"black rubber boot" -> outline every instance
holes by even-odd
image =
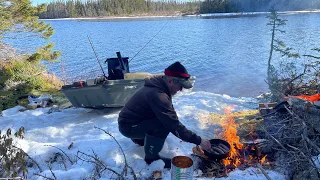
[[[144,141],[145,147],[144,145],[145,157],[145,161],[148,163],[146,164],[150,164],[154,161],[161,159],[163,160],[165,164],[165,168],[171,168],[171,159],[159,156],[159,152],[162,150],[165,140],[164,138],[160,138],[152,136],[147,134],[145,138],[145,143]]]
[[[142,146],[144,146],[144,139],[130,139],[136,144]]]

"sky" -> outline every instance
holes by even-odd
[[[95,127],[103,129],[114,136],[122,148],[126,156],[129,166],[131,166],[137,175],[137,179],[145,179],[152,176],[152,171],[161,171],[163,180],[170,180],[171,174],[169,169],[164,169],[164,162],[159,160],[147,165],[144,160],[144,152],[143,148],[135,144],[129,139],[123,136],[118,130],[118,125],[117,121],[119,110],[104,112],[100,111],[73,107],[65,109],[48,107],[20,112],[24,107],[18,106],[4,111],[0,117],[0,130],[3,132],[10,128],[15,132],[23,125],[25,129],[24,139],[15,141],[16,146],[21,148],[38,163],[43,170],[41,173],[36,166],[28,167],[28,179],[33,180],[37,180],[44,179],[36,174],[59,180],[65,180],[90,179],[95,166],[91,163],[80,160],[75,161],[78,150],[79,151],[93,156],[93,151],[101,161],[109,168],[116,172],[121,173],[124,167],[124,158],[118,145],[111,137]],[[199,135],[206,138],[211,139],[215,137],[214,133],[217,126],[217,122],[210,121],[210,112],[222,113],[222,108],[227,105],[234,105],[236,111],[251,109],[257,108],[257,104],[253,103],[253,99],[243,98],[235,98],[228,96],[198,91],[196,92],[181,92],[173,98],[173,102],[180,120],[185,126]],[[202,174],[197,165],[198,159],[192,155],[192,149],[196,145],[182,141],[170,133],[165,142],[164,147],[160,153],[162,155],[171,158],[180,155],[191,157],[194,162],[194,180],[206,180],[206,178],[197,178]],[[243,171],[237,169],[229,174],[228,178],[216,178],[217,180],[222,179],[230,179],[259,180],[266,179],[262,173],[256,168],[252,167]],[[285,179],[283,175],[275,171],[267,170],[269,176],[274,180],[280,180]],[[61,153],[60,149],[70,158],[73,163],[56,158],[56,161],[52,161],[57,153]],[[101,175],[101,179],[105,180],[117,177],[108,171],[104,171]],[[133,179],[129,172],[125,179]],[[48,165],[51,160],[52,174]],[[82,158],[89,158],[82,154]],[[53,177],[52,172],[57,177]]]
[[[52,2],[54,0],[31,0],[32,4],[35,5],[39,4]]]

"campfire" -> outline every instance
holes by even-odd
[[[308,99],[290,97],[287,101],[282,102],[276,105],[274,110],[269,112],[260,111],[261,116],[257,117],[258,111],[250,112],[246,115],[237,112],[231,113],[232,107],[225,107],[225,116],[213,114],[212,118],[218,118],[223,123],[220,123],[222,131],[215,138],[228,142],[230,148],[227,156],[219,159],[209,158],[201,149],[193,148],[194,156],[199,157],[200,161],[198,161],[199,169],[203,172],[202,176],[210,177],[223,177],[236,168],[243,169],[250,167],[255,167],[260,169],[267,179],[270,179],[264,169],[275,169],[279,172],[285,175],[286,179],[320,179],[320,106]]]
[[[270,160],[268,159],[268,155],[261,153],[261,143],[253,127],[252,126],[251,130],[248,135],[250,139],[245,142],[241,143],[240,138],[237,134],[239,126],[236,121],[232,113],[231,113],[234,108],[232,106],[228,106],[224,108],[225,116],[221,123],[222,131],[218,134],[217,139],[226,140],[230,145],[230,150],[227,157],[220,159],[214,159],[206,156],[203,150],[196,148],[192,149],[195,155],[200,158],[200,168],[206,177],[223,177],[236,168],[243,169],[250,167],[257,167],[262,169],[261,166],[270,166]]]

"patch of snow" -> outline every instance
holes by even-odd
[[[68,160],[65,159],[66,169],[60,159],[52,162],[52,171],[58,179],[90,179],[95,170],[95,165],[87,155],[96,156],[106,167],[118,173],[123,171],[125,161],[122,151],[123,149],[128,165],[132,167],[138,179],[145,179],[150,177],[153,171],[161,171],[163,180],[167,180],[171,179],[170,169],[164,169],[164,162],[160,160],[154,162],[149,165],[144,161],[144,149],[125,137],[119,132],[117,120],[119,111],[113,112],[106,114],[93,110],[78,108],[73,108],[65,109],[60,112],[56,112],[48,113],[51,108],[39,108],[34,110],[18,111],[23,108],[18,106],[2,112],[0,128],[3,131],[10,127],[15,133],[22,125],[25,129],[25,138],[17,141],[17,146],[20,147],[38,163],[44,171],[41,174],[36,166],[29,167],[28,172],[28,179],[32,180],[44,178],[33,174],[36,173],[47,177],[54,178],[48,166],[48,162],[52,160],[57,153],[62,153],[61,150],[75,163],[71,164]],[[210,112],[219,113],[223,113],[223,106],[232,105],[235,107],[235,111],[253,109],[257,106],[251,98],[236,98],[225,95],[221,95],[205,92],[185,92],[175,97],[173,103],[181,122],[188,128],[202,137],[210,139],[215,136],[216,130],[219,126],[208,122]],[[196,145],[182,141],[170,133],[167,138],[160,154],[170,158],[180,155],[191,157],[192,148]],[[250,168],[243,171],[237,170],[231,172],[227,178],[215,178],[218,179],[265,179],[258,169]],[[106,169],[101,175],[101,179],[108,179],[115,178],[118,176]],[[284,176],[274,171],[267,171],[272,179],[284,179]],[[122,150],[119,147],[112,137],[95,127],[98,127],[105,130],[113,136],[121,146]],[[129,169],[127,179],[133,179]],[[75,161],[77,155],[84,159]],[[194,175],[200,175],[201,173],[198,169]],[[194,178],[196,179],[205,179],[207,178]]]

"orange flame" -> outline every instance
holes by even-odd
[[[262,157],[260,161],[260,163],[262,166],[265,161],[267,156],[267,155],[266,155]]]
[[[239,125],[235,123],[235,121],[234,117],[231,113],[234,108],[233,106],[227,106],[223,108],[226,115],[225,119],[224,120],[221,125],[223,130],[218,136],[218,137],[227,141],[231,146],[230,152],[230,156],[222,161],[225,166],[228,165],[233,165],[236,167],[240,165],[241,163],[239,156],[240,158],[240,156],[237,150],[238,149],[242,149],[244,144],[240,143],[240,138],[237,134],[237,129]]]
[[[249,134],[251,139],[252,139],[253,145],[250,144],[245,146],[240,142],[240,138],[237,134],[237,128],[240,126],[236,122],[233,114],[231,113],[234,108],[233,106],[224,106],[225,117],[221,123],[222,128],[222,132],[218,134],[218,138],[226,140],[231,146],[230,151],[229,157],[222,160],[222,164],[225,166],[241,167],[239,166],[244,165],[243,167],[249,166],[258,163],[265,165],[270,163],[267,159],[267,154],[261,157],[261,153],[258,146],[255,146],[256,143],[258,143],[258,134],[254,131],[255,127],[252,123]]]

